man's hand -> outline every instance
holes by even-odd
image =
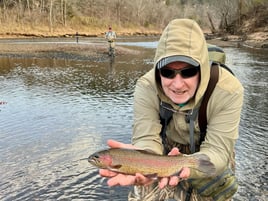
[[[162,178],[159,182],[159,188],[161,189],[168,185],[173,186],[179,185],[178,184],[181,180],[186,179],[190,176],[190,169],[185,167],[186,168],[183,168],[180,172],[178,176],[174,176]],[[168,155],[177,155],[182,154],[180,153],[178,148],[173,148],[169,153]]]

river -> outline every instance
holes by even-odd
[[[125,187],[108,187],[105,180],[98,175],[98,171],[84,160],[89,154],[106,147],[106,139],[115,139],[126,143],[130,142],[132,126],[132,112],[133,92],[136,80],[153,66],[155,42],[146,42],[142,41],[122,42],[118,44],[139,49],[143,54],[133,55],[116,55],[114,62],[108,59],[98,62],[63,59],[56,59],[0,56],[0,162],[0,200],[10,201],[21,200],[111,200],[125,201],[129,189]],[[245,97],[240,126],[240,137],[236,145],[237,173],[240,185],[238,192],[233,200],[242,201],[246,200],[255,201],[263,201],[268,199],[267,151],[268,111],[267,99],[268,73],[268,51],[240,48],[226,47],[227,63],[244,86],[245,90]]]

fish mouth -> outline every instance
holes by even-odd
[[[88,159],[87,159],[89,163],[94,164],[96,163],[96,159],[93,157],[88,157]]]
[[[92,164],[93,165],[99,164],[99,156],[95,154],[92,155],[88,157],[88,162]]]

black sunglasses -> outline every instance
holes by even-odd
[[[178,74],[179,74],[183,77],[181,78],[189,78],[194,76],[199,72],[200,68],[199,66],[196,67],[192,66],[191,67],[187,67],[180,70],[176,70],[165,67],[164,67],[159,70],[161,75],[162,76],[166,78],[172,79]]]

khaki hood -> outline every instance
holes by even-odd
[[[200,79],[200,83],[195,96],[194,101],[194,105],[197,105],[202,97],[207,87],[210,75],[210,66],[209,62],[207,44],[203,33],[201,29],[198,24],[194,21],[189,19],[175,19],[170,22],[164,30],[160,38],[156,52],[154,62],[154,67],[157,71],[157,66],[158,62],[161,62],[165,58],[172,56],[184,56],[189,57],[200,64],[200,70],[201,74]]]

